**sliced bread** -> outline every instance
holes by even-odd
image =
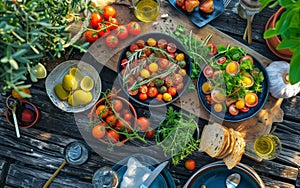
[[[234,141],[234,139],[229,130],[228,128],[228,132],[229,136],[227,137],[226,144],[224,148],[220,154],[216,156],[216,158],[221,159],[225,157],[231,153],[228,152],[232,151],[231,147],[233,147],[232,144],[233,146],[232,142]]]

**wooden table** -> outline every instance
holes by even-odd
[[[61,163],[64,159],[63,154],[64,147],[70,142],[83,139],[77,126],[76,127],[77,116],[71,113],[66,113],[55,107],[51,102],[46,93],[44,84],[46,80],[41,80],[37,83],[34,83],[31,89],[33,97],[28,100],[32,102],[41,110],[41,118],[35,126],[29,129],[22,129],[20,140],[15,137],[14,128],[9,125],[4,116],[0,116],[0,170],[1,176],[0,183],[0,187],[42,187],[47,180]],[[267,187],[300,187],[300,177],[299,173],[300,157],[300,120],[299,116],[300,108],[300,97],[296,96],[289,99],[284,100],[281,106],[285,113],[283,122],[273,124],[276,128],[274,134],[280,137],[284,146],[281,154],[276,160],[257,162],[244,156],[241,162],[253,167],[261,177]],[[249,46],[242,38],[247,21],[241,19],[235,12],[237,1],[232,0],[222,16],[211,22],[209,28],[214,29],[215,28],[225,33],[238,41],[270,59],[274,60],[278,60],[267,48],[262,36],[264,26],[268,18],[275,10],[267,9],[256,16],[253,23],[253,43]],[[50,187],[92,187],[91,180],[94,172],[99,168],[103,166],[112,166],[115,162],[108,160],[93,152],[89,161],[85,164],[78,167],[67,165],[54,180]],[[182,187],[190,176],[197,170],[206,164],[216,161],[205,154],[200,152],[195,152],[187,158],[196,159],[197,166],[195,171],[189,171],[185,169],[182,162],[176,166],[171,165],[169,169],[175,182],[178,187]],[[192,24],[185,16],[179,13],[166,1],[162,3],[161,14],[167,12],[171,18],[174,17],[174,20],[179,20],[195,33],[199,33],[206,29],[199,29]],[[102,80],[103,88],[110,88],[114,83],[115,72],[108,68],[104,67],[100,74]],[[69,57],[65,57],[56,61],[59,63],[67,59],[80,59],[83,54],[73,54]],[[0,96],[0,108],[5,110],[5,96]],[[204,125],[208,122],[203,119],[199,119],[199,127]],[[84,55],[93,62],[93,56],[89,53]],[[52,70],[55,65],[49,63],[47,69]],[[118,155],[116,151],[111,154],[112,159]],[[143,113],[143,109],[139,109],[139,113]]]

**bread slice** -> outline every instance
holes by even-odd
[[[200,150],[206,152],[209,156],[214,157],[218,156],[223,150],[226,145],[228,137],[230,136],[227,128],[220,125],[221,124],[213,123],[215,124],[207,125],[205,126],[202,132],[202,134],[200,140]]]
[[[232,152],[227,156],[223,158],[223,162],[224,161],[226,165],[229,170],[235,167],[240,161],[245,151],[245,148],[246,144],[244,138],[243,139],[242,134],[236,131],[233,131],[233,134],[235,142],[233,148]]]
[[[216,158],[221,159],[225,157],[231,153],[229,153],[230,149],[232,151],[231,147],[234,147],[230,145],[232,145],[232,141],[234,141],[234,138],[231,137],[233,137],[230,132],[229,129],[227,129],[228,131],[229,136],[227,138],[224,149],[222,151],[219,155],[216,156]]]

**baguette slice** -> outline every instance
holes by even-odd
[[[202,132],[200,146],[200,150],[201,150],[207,153],[209,156],[214,157],[218,156],[223,150],[226,145],[228,137],[230,136],[227,128],[222,126],[219,124],[213,123],[215,124],[207,125],[205,126]]]
[[[233,131],[233,133],[235,141],[234,145],[233,150],[229,155],[223,158],[223,162],[224,161],[226,165],[229,170],[235,167],[240,161],[245,151],[245,148],[246,144],[244,139],[241,134],[242,133],[236,132],[238,131]]]

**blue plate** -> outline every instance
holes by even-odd
[[[180,6],[179,8],[176,4],[176,0],[169,0],[170,3],[178,10],[184,14],[188,16],[188,17],[193,23],[199,27],[202,27],[214,19],[221,15],[224,11],[223,1],[221,0],[213,0],[214,2],[214,11],[211,13],[210,14],[204,13],[201,12],[198,7],[192,12],[190,13],[186,11],[184,11]]]
[[[198,78],[197,86],[198,94],[200,100],[205,109],[211,114],[216,117],[222,120],[229,122],[238,122],[246,120],[253,117],[262,109],[266,102],[268,97],[269,91],[269,77],[265,68],[257,59],[252,56],[254,61],[254,65],[262,72],[264,76],[264,80],[262,83],[263,91],[259,93],[257,93],[258,99],[258,103],[255,107],[249,108],[251,109],[247,112],[243,113],[239,113],[239,114],[235,116],[231,115],[228,111],[219,113],[214,112],[211,105],[207,103],[205,99],[205,95],[202,90],[201,87],[207,80],[202,70]]]
[[[227,188],[226,187],[225,181],[228,176],[233,173],[238,173],[241,175],[241,179],[240,183],[237,188],[259,188],[263,185],[261,185],[259,180],[257,180],[254,176],[249,173],[249,171],[239,166],[237,166],[229,171],[223,161],[222,163],[213,163],[205,166],[198,170],[188,181],[185,185],[184,188],[198,188],[202,185],[204,185],[208,187]]]
[[[156,166],[160,164],[161,163],[157,160],[149,156],[141,154],[135,154],[122,160],[113,166],[112,169],[113,170],[117,172],[119,179],[120,184],[127,169],[127,162],[130,157],[134,157],[135,158],[142,164],[146,166],[150,169],[153,170]],[[151,185],[150,188],[176,188],[176,186],[172,177],[169,171],[165,168],[157,177]]]

